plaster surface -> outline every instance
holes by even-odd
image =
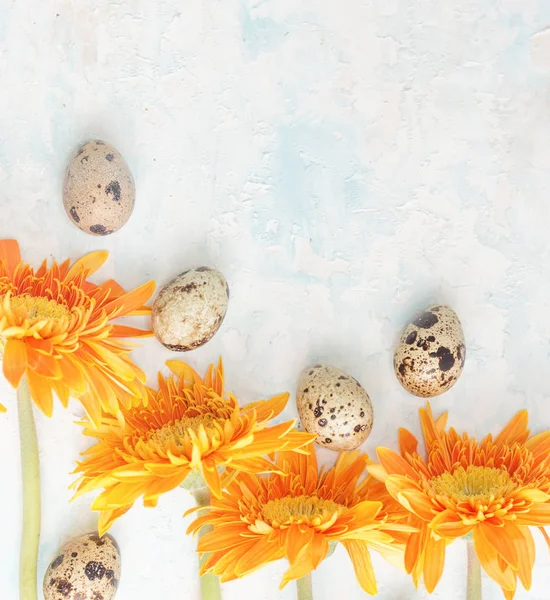
[[[313,362],[327,362],[348,371],[363,383],[375,405],[374,430],[362,449],[372,454],[378,444],[395,447],[399,425],[419,433],[417,410],[424,402],[404,392],[392,371],[392,353],[403,328],[417,310],[438,302],[453,305],[464,325],[468,357],[460,383],[432,404],[437,413],[449,409],[451,425],[479,436],[500,429],[520,408],[528,408],[534,433],[550,427],[550,202],[550,3],[546,0],[455,0],[448,2],[397,0],[189,0],[1,1],[0,6],[0,152],[1,236],[19,238],[25,258],[36,264],[45,257],[76,258],[93,249],[108,249],[113,255],[98,276],[116,278],[128,289],[154,277],[161,285],[186,269],[206,264],[219,268],[230,282],[231,300],[224,326],[207,346],[184,357],[200,371],[223,354],[229,387],[244,403],[286,390],[294,392],[300,370]],[[118,600],[199,598],[194,541],[185,535],[190,498],[181,489],[163,497],[155,511],[136,506],[112,528],[122,550],[123,570]],[[120,232],[101,239],[83,234],[65,217],[61,197],[63,174],[70,152],[89,137],[109,141],[124,155],[136,179],[137,199],[133,216]],[[90,495],[68,504],[75,458],[89,443],[72,423],[82,414],[77,402],[66,412],[57,404],[53,419],[38,418],[43,483],[42,572],[65,540],[94,527]],[[10,411],[0,417],[1,493],[0,599],[16,600],[20,504],[18,441],[14,391],[2,380],[0,394]],[[314,574],[316,600],[364,598],[343,548]],[[224,587],[224,600],[292,600],[295,588],[276,589],[286,565],[278,563]],[[464,600],[465,550],[460,541],[449,548],[445,572],[433,600]],[[428,598],[424,589],[415,591],[408,577],[375,557],[381,600],[418,600]],[[517,600],[546,600],[550,590],[550,557],[539,533],[532,592],[518,591]],[[165,360],[176,357],[151,338],[134,355],[153,383]],[[484,599],[498,600],[501,590],[485,578]],[[335,455],[323,450],[320,460],[330,463]],[[292,400],[283,417],[297,416]]]

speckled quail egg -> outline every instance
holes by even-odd
[[[435,305],[415,317],[405,330],[396,349],[394,356],[394,366],[397,377],[405,389],[416,396],[425,397],[433,397],[441,394],[448,390],[455,384],[462,372],[466,355],[463,330],[457,314],[448,306]]]
[[[306,431],[317,434],[317,443],[327,448],[339,451],[355,449],[365,441],[371,432],[373,424],[373,410],[370,398],[358,381],[338,368],[325,365],[317,365],[303,371],[299,380],[297,394],[297,406],[302,424]]]
[[[229,287],[223,275],[214,268],[201,267],[183,273],[167,284],[160,292],[152,307],[152,326],[156,337],[167,349],[178,351],[187,351],[200,347],[210,340],[219,329],[226,314],[229,298]]]
[[[97,236],[108,235],[120,229],[129,219],[133,211],[135,200],[135,184],[128,166],[121,155],[115,148],[103,141],[97,140],[84,143],[72,157],[66,171],[63,187],[63,201],[66,212],[72,222],[84,232]]]
[[[43,588],[44,600],[111,600],[115,597],[120,579],[121,561],[119,548],[114,538],[108,534],[101,537],[96,533],[89,533],[67,543],[49,566],[44,577]]]

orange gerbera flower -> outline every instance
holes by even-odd
[[[221,499],[213,499],[209,512],[193,521],[187,533],[198,532],[203,525],[213,525],[213,531],[207,533],[198,541],[198,553],[211,553],[202,565],[201,574],[212,573],[220,576],[222,582],[242,577],[270,562],[286,557],[290,565],[283,578],[281,589],[291,580],[306,576],[326,558],[331,543],[341,542],[352,560],[357,578],[361,586],[367,593],[376,594],[377,586],[368,548],[378,551],[391,560],[402,561],[405,540],[411,528],[401,523],[407,516],[406,511],[388,495],[383,485],[369,477],[358,483],[364,472],[369,458],[357,451],[340,454],[334,468],[319,473],[314,449],[311,443],[307,456],[284,452],[278,453],[277,462],[280,471],[263,477],[241,474],[228,486]]]
[[[49,269],[45,261],[37,271],[21,260],[19,245],[15,240],[1,240],[0,245],[0,357],[3,352],[3,372],[8,381],[16,388],[25,374],[33,400],[46,415],[52,416],[54,391],[66,408],[70,395],[78,398],[93,421],[99,423],[102,409],[114,414],[118,412],[119,402],[128,407],[143,397],[145,376],[129,359],[130,346],[121,342],[120,338],[150,335],[151,332],[111,323],[115,317],[145,314],[151,310],[143,306],[153,293],[155,284],[150,282],[127,294],[113,279],[97,286],[87,281],[87,277],[101,267],[108,256],[108,252],[93,252],[71,265],[68,260],[59,265],[55,261]]]
[[[369,466],[370,472],[384,481],[389,493],[411,512],[410,523],[420,530],[410,536],[405,555],[405,565],[417,587],[422,574],[427,591],[433,592],[443,572],[446,545],[457,538],[472,534],[477,555],[486,573],[500,585],[507,600],[514,597],[518,577],[525,588],[530,589],[535,547],[529,526],[550,526],[550,430],[529,438],[527,411],[520,411],[496,438],[489,435],[479,442],[464,434],[460,436],[453,428],[445,432],[446,414],[434,421],[430,405],[419,412],[427,452],[427,461],[417,453],[417,439],[408,430],[400,429],[401,456],[386,448],[377,448],[381,465]]]
[[[262,457],[282,449],[299,451],[316,436],[293,430],[295,422],[291,420],[272,427],[267,427],[269,420],[281,413],[287,402],[289,394],[278,395],[270,400],[252,403],[241,409],[234,395],[224,393],[223,367],[221,359],[216,370],[211,365],[203,380],[189,365],[179,361],[171,361],[167,363],[174,375],[166,379],[159,373],[159,392],[148,391],[148,403],[128,410],[123,409],[124,423],[105,415],[100,429],[86,429],[85,433],[98,439],[97,443],[84,454],[85,460],[79,464],[75,472],[83,475],[74,485],[77,489],[76,496],[95,489],[104,489],[91,506],[93,510],[100,511],[99,534],[106,532],[115,520],[127,511],[139,497],[143,496],[145,506],[155,506],[160,495],[181,485],[189,475],[205,483],[215,495],[220,496],[223,488],[238,470],[253,473],[272,471],[275,465]]]

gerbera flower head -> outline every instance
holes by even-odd
[[[150,282],[127,294],[113,279],[98,285],[93,284],[86,279],[103,265],[108,256],[108,252],[93,252],[71,265],[69,260],[48,267],[45,260],[37,271],[21,260],[19,245],[15,240],[1,240],[0,245],[0,353],[5,377],[15,388],[26,375],[32,399],[48,417],[53,413],[53,391],[67,408],[70,395],[81,401],[92,422],[99,423],[102,410],[117,415],[120,405],[128,407],[143,398],[145,375],[129,359],[130,344],[122,342],[121,338],[151,335],[151,332],[111,323],[117,317],[146,314],[151,310],[143,306],[152,295],[155,284]]]
[[[275,467],[265,456],[283,449],[299,452],[316,436],[294,430],[294,420],[269,427],[268,422],[283,411],[290,395],[284,394],[240,408],[237,399],[224,391],[223,365],[221,359],[216,369],[211,365],[203,379],[184,362],[171,361],[167,363],[173,374],[169,377],[158,376],[159,388],[156,392],[148,390],[148,403],[123,411],[124,422],[108,416],[103,417],[101,428],[87,428],[85,433],[96,438],[98,442],[84,454],[85,458],[75,470],[82,475],[74,485],[77,490],[76,496],[95,489],[104,489],[91,505],[93,510],[100,511],[99,530],[101,535],[143,495],[144,506],[155,506],[160,495],[182,485],[189,478],[198,478],[216,496],[220,496],[225,485],[239,471],[256,473],[272,471]]]
[[[426,460],[418,452],[416,439],[408,430],[400,429],[400,455],[387,448],[378,448],[379,465],[369,465],[370,472],[385,482],[388,492],[410,512],[410,523],[419,529],[408,541],[405,557],[405,566],[417,587],[422,576],[428,592],[434,590],[443,572],[446,545],[458,538],[472,534],[477,555],[486,573],[500,585],[507,600],[514,597],[518,576],[525,589],[530,589],[535,550],[533,538],[529,526],[550,526],[550,430],[530,437],[527,411],[520,411],[497,437],[489,435],[479,442],[466,434],[460,435],[453,429],[445,431],[446,415],[434,420],[430,405],[419,412],[427,453]]]
[[[198,543],[198,552],[209,554],[202,566],[201,574],[214,573],[224,582],[245,576],[266,564],[285,557],[291,565],[283,577],[281,588],[291,580],[301,578],[315,569],[327,557],[331,544],[339,542],[345,547],[353,563],[357,579],[364,590],[372,595],[376,593],[376,582],[368,548],[378,551],[391,560],[402,560],[404,541],[410,530],[403,522],[407,512],[388,495],[383,485],[368,476],[361,482],[369,458],[357,451],[340,454],[335,467],[319,473],[314,448],[310,444],[307,455],[279,452],[276,462],[280,471],[261,477],[244,473],[238,475],[219,499],[214,498],[208,512],[194,520],[187,533],[197,532],[206,524],[214,529],[201,537]]]

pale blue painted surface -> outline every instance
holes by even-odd
[[[535,432],[550,426],[550,244],[548,240],[550,176],[550,61],[534,56],[532,36],[550,26],[550,4],[545,0],[460,0],[440,4],[423,0],[351,0],[345,5],[326,0],[242,2],[235,0],[96,1],[93,6],[64,0],[5,4],[0,7],[0,187],[3,196],[0,235],[18,237],[28,259],[76,257],[91,249],[106,248],[114,253],[103,272],[129,287],[155,276],[161,284],[183,269],[202,263],[217,264],[231,281],[232,303],[223,329],[209,345],[187,358],[200,368],[223,352],[230,386],[244,401],[293,388],[304,365],[319,360],[339,365],[360,379],[373,399],[377,421],[364,450],[396,442],[397,427],[405,423],[418,432],[416,412],[422,402],[402,391],[392,373],[391,354],[404,324],[414,311],[434,301],[452,303],[464,323],[469,355],[462,379],[452,391],[434,402],[437,411],[450,409],[454,425],[480,435],[505,423],[520,407],[530,409]],[[193,541],[184,535],[187,522],[179,517],[190,504],[183,493],[166,496],[155,511],[134,508],[114,529],[123,548],[124,574],[119,600],[164,597],[197,597]],[[136,177],[139,197],[133,218],[119,234],[102,240],[85,236],[68,222],[61,206],[60,189],[67,156],[88,136],[108,139],[125,155]],[[77,452],[87,446],[72,423],[79,407],[39,423],[45,482],[42,570],[65,538],[94,526],[87,497],[69,506],[67,488]],[[16,492],[1,495],[5,523],[0,561],[0,598],[15,599],[19,498]],[[361,597],[344,552],[338,552],[315,576],[317,599]],[[227,588],[224,598],[293,599],[294,590],[275,591],[284,565],[277,565]],[[5,489],[18,490],[16,418],[12,397],[8,415],[0,418],[0,446]],[[463,600],[464,549],[452,546],[436,600]],[[382,600],[425,599],[425,591],[412,592],[408,578],[377,561]],[[545,600],[550,583],[547,553],[541,544],[531,593],[518,592],[517,599]],[[135,354],[152,379],[168,355],[152,340]],[[489,583],[484,598],[501,598]]]

